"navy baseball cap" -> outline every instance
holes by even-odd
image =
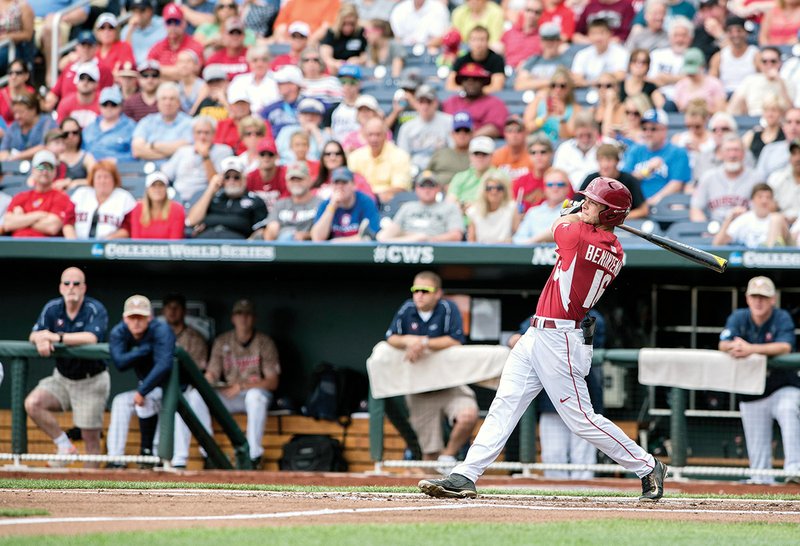
[[[80,44],[85,44],[96,45],[97,41],[94,34],[91,30],[83,30],[77,34],[77,42]]]
[[[332,172],[331,179],[332,181],[343,180],[349,182],[354,181],[354,176],[351,170],[346,167],[338,167]]]
[[[668,119],[668,115],[664,110],[658,109],[648,109],[643,115],[641,121],[642,124],[647,123],[655,123],[661,125],[667,126],[669,124]]]
[[[465,111],[454,113],[453,120],[453,130],[466,129],[473,130],[473,121],[470,114]]]

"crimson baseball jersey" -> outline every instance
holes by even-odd
[[[12,211],[17,207],[21,207],[24,213],[36,211],[45,211],[57,215],[65,225],[73,225],[75,221],[75,207],[67,194],[59,190],[52,189],[45,192],[40,192],[33,190],[22,192],[14,196],[8,207],[8,211]],[[13,232],[13,237],[44,237],[49,236],[31,227],[26,227]]]
[[[554,230],[554,238],[557,245],[558,259],[538,301],[536,316],[573,320],[579,323],[590,309],[595,306],[605,290],[616,277],[623,265],[623,250],[616,236],[611,232],[598,229],[592,225],[580,221],[571,223],[562,223]]]

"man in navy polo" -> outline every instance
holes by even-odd
[[[800,378],[794,369],[769,369],[764,394],[742,397],[740,408],[746,443],[751,469],[771,469],[773,420],[777,421],[780,426],[784,452],[784,470],[791,475],[786,479],[786,483],[800,483]],[[753,354],[761,354],[770,357],[789,353],[795,350],[794,322],[788,312],[776,307],[776,291],[774,283],[767,277],[760,276],[750,279],[746,292],[747,309],[737,309],[728,318],[724,329],[720,335],[719,350],[724,351],[736,358],[743,358]],[[751,481],[757,483],[772,483],[772,477],[754,476]]]
[[[37,386],[27,397],[24,404],[27,413],[39,427],[53,439],[59,455],[76,455],[78,451],[58,424],[54,412],[72,410],[74,423],[81,431],[87,454],[100,454],[100,434],[103,424],[103,415],[110,388],[110,378],[105,361],[70,358],[57,358],[55,369],[52,375],[41,380]],[[62,272],[59,289],[62,297],[51,300],[45,305],[29,337],[42,357],[49,358],[56,343],[71,346],[94,344],[105,341],[107,331],[108,317],[105,307],[96,299],[86,296],[87,285],[84,273],[76,267],[71,267]],[[65,462],[51,462],[49,466],[66,466]],[[86,466],[97,466],[93,462]]]
[[[109,341],[110,354],[114,365],[122,372],[133,368],[138,380],[137,389],[117,394],[112,401],[111,420],[108,432],[107,447],[109,456],[124,456],[130,420],[135,411],[139,419],[140,431],[140,455],[152,456],[154,441],[163,394],[162,386],[168,379],[172,369],[176,339],[171,327],[164,322],[153,320],[150,299],[141,295],[134,295],[125,300],[122,320],[112,328]],[[111,461],[107,468],[126,468],[125,464]]]
[[[460,312],[453,302],[442,299],[442,282],[440,276],[430,271],[424,271],[417,274],[411,287],[412,297],[400,307],[386,333],[386,341],[395,348],[405,350],[406,358],[411,366],[431,351],[438,351],[463,344],[465,340]],[[453,463],[458,452],[469,439],[477,421],[478,409],[475,394],[467,385],[406,396],[410,423],[418,438],[424,460],[436,460]],[[447,417],[452,429],[447,446],[443,443],[442,416]]]

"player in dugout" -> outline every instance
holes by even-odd
[[[553,402],[559,415],[572,432],[585,439],[626,469],[636,474],[642,481],[641,501],[658,501],[662,496],[667,467],[638,445],[613,423],[593,410],[585,378],[591,368],[592,346],[586,342],[593,336],[594,322],[582,320],[622,269],[623,249],[614,232],[614,227],[622,223],[630,211],[632,199],[628,188],[615,179],[597,177],[582,193],[585,198],[583,202],[564,209],[552,226],[558,259],[540,297],[531,326],[514,347],[505,365],[496,396],[485,420],[463,463],[457,465],[445,479],[421,479],[418,487],[431,497],[472,498],[477,496],[475,482],[497,457],[529,404],[544,389]]]

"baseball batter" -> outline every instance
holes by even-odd
[[[496,459],[522,415],[534,398],[544,389],[564,422],[572,432],[585,439],[642,480],[642,494],[638,500],[656,501],[662,497],[667,467],[626,436],[616,425],[593,411],[585,379],[591,368],[592,347],[584,338],[591,338],[592,322],[581,322],[586,314],[598,301],[623,267],[623,249],[613,232],[615,227],[623,222],[631,207],[631,193],[622,183],[610,178],[597,177],[582,193],[586,198],[583,202],[568,209],[553,224],[552,229],[559,257],[541,295],[531,326],[515,346],[506,363],[497,392],[489,413],[463,463],[455,467],[447,478],[419,481],[419,487],[424,493],[436,497],[471,498],[476,496],[475,482],[490,463]]]

